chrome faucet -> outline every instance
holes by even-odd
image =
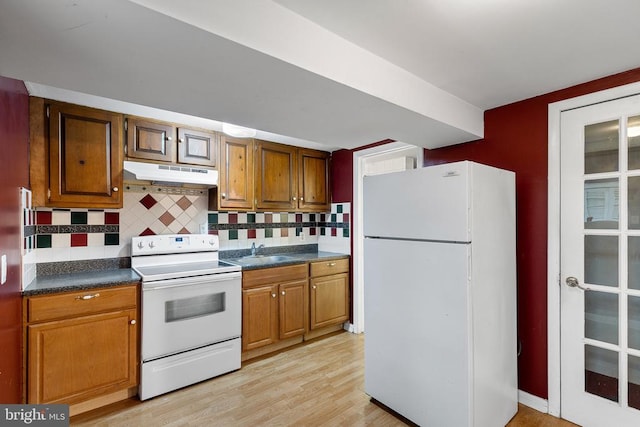
[[[256,253],[258,249],[264,248],[265,245],[264,244],[260,244],[256,249],[255,242],[252,242],[251,251],[251,256],[256,256]]]

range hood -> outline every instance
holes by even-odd
[[[188,184],[212,187],[218,186],[218,171],[196,166],[174,165],[169,165],[131,161],[124,161],[125,180],[146,181],[151,181],[152,183],[173,185]]]

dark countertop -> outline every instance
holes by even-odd
[[[223,261],[241,266],[243,271],[267,268],[279,266],[293,265],[317,261],[350,258],[348,254],[320,251],[315,251],[311,252],[298,252],[276,253],[270,253],[265,257],[282,255],[287,258],[268,262],[257,261],[262,257],[259,256],[255,258],[256,263],[253,263],[251,258],[242,257],[234,258],[224,258]]]
[[[137,283],[142,278],[130,268],[121,268],[123,269],[100,270],[41,276],[36,277],[22,292],[22,296],[29,296],[90,289],[98,287],[106,287],[119,286],[130,283]]]
[[[140,282],[141,277],[130,268],[113,268],[111,269],[99,269],[88,271],[75,271],[64,273],[38,276],[22,292],[22,296],[29,296],[90,289],[100,287],[111,287]],[[221,260],[241,266],[243,271],[304,263],[317,261],[350,258],[347,254],[320,251],[314,250],[301,252],[284,249],[284,251],[272,252],[267,255],[282,255],[287,258],[267,262],[253,263],[251,259],[243,258],[250,253],[247,251],[232,253],[236,258],[221,257]],[[274,250],[278,248],[268,248]]]

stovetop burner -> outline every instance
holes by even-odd
[[[189,235],[161,235],[132,237],[132,268],[142,277],[142,281],[146,282],[199,276],[241,271],[241,267],[218,260],[219,239],[217,235],[195,234]]]
[[[218,260],[209,260],[211,261],[191,262],[170,264],[138,266],[133,268],[142,278],[144,282],[188,277],[223,273],[240,271],[240,267]]]

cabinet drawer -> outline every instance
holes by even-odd
[[[340,273],[344,273],[349,271],[349,261],[348,257],[343,259],[337,259],[325,261],[321,261],[315,262],[310,263],[310,276],[313,277],[322,276]]]
[[[261,285],[283,283],[296,280],[307,280],[307,263],[289,266],[273,267],[255,270],[251,270],[243,272],[243,288],[249,288]]]
[[[128,307],[135,307],[137,303],[137,285],[107,288],[98,288],[52,295],[30,297],[27,302],[27,322],[38,322],[103,312],[113,310],[119,310]]]

